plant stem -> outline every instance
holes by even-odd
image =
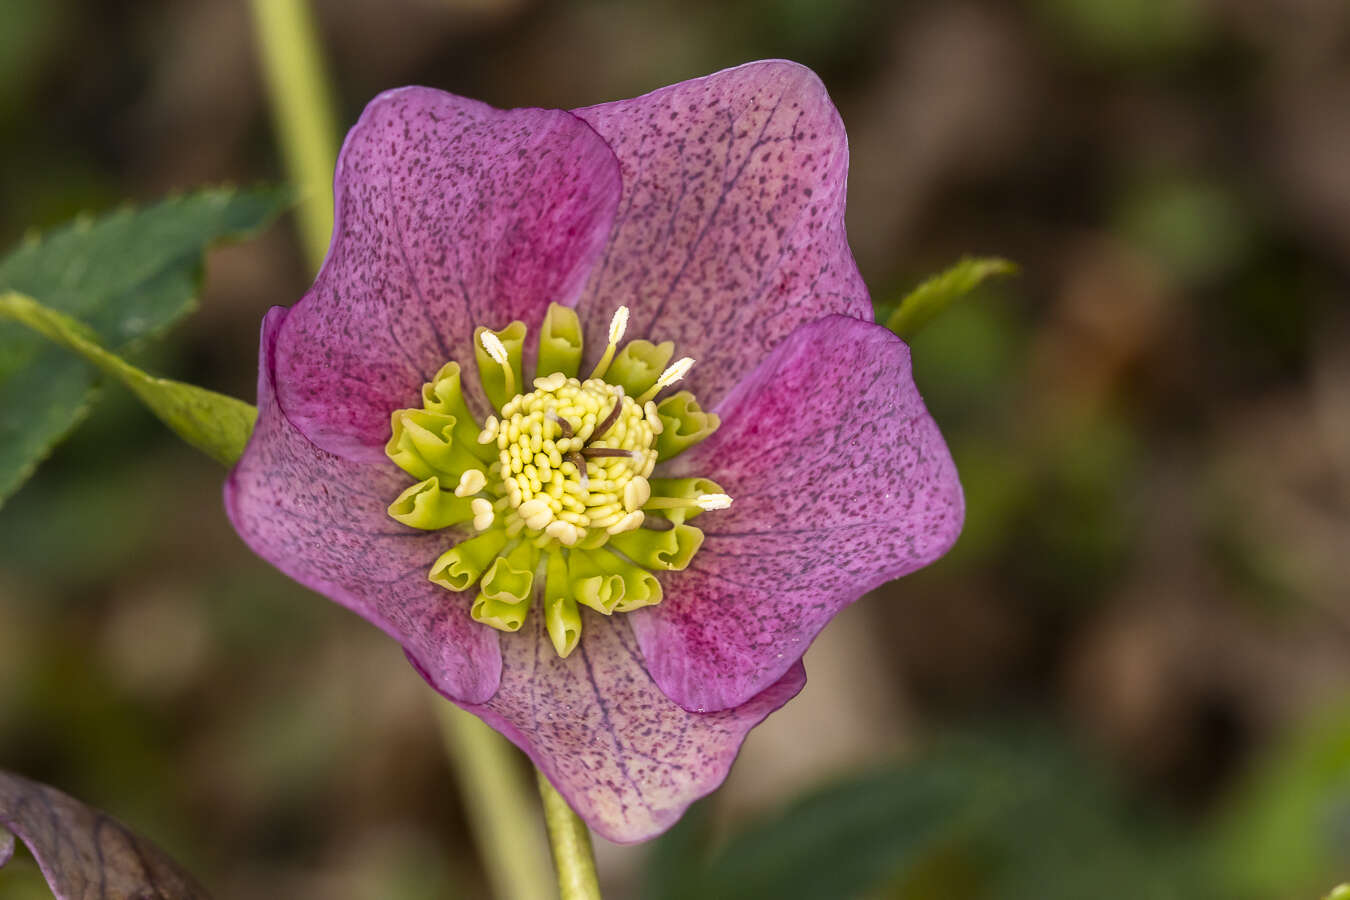
[[[560,900],[597,900],[601,898],[592,848],[588,829],[566,801],[556,790],[541,771],[536,770],[537,779],[557,875]]]
[[[332,184],[336,157],[337,135],[329,77],[307,0],[251,0],[255,32],[271,106],[275,129],[292,182],[300,193],[298,215],[302,242],[312,270],[317,270],[327,252],[333,221]]]
[[[546,854],[542,833],[518,758],[507,741],[476,717],[437,697],[435,702],[444,741],[465,801],[466,812],[495,897],[547,900],[554,895],[553,880],[545,862]]]

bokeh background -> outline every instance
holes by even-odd
[[[970,510],[963,539],[943,562],[871,595],[843,614],[808,653],[806,692],[752,735],[727,785],[669,837],[646,848],[598,847],[610,896],[670,897],[711,847],[759,845],[758,866],[774,866],[789,828],[807,851],[850,815],[883,845],[931,813],[958,823],[877,869],[862,894],[898,898],[1319,897],[1350,873],[1350,6],[1343,0],[968,0],[882,3],[862,0],[323,0],[315,3],[345,128],[374,93],[406,82],[431,85],[503,105],[576,106],[624,97],[755,58],[785,56],[813,66],[828,85],[851,135],[849,235],[881,312],[923,277],[967,252],[1009,256],[1023,271],[956,306],[914,340],[917,379],[960,465]],[[118,389],[108,388],[95,414],[0,513],[0,763],[112,811],[171,850],[222,898],[480,898],[487,890],[424,686],[386,637],[258,562],[232,533],[218,501],[222,472],[173,438]],[[0,246],[76,215],[207,183],[283,180],[246,5],[242,0],[5,0],[0,23]],[[260,316],[304,292],[307,269],[289,216],[256,240],[212,253],[200,312],[139,360],[155,370],[252,399]],[[33,868],[20,861],[0,873],[0,898],[45,896]],[[905,799],[936,783],[953,788],[938,805]]]

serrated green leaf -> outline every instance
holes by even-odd
[[[141,339],[158,334],[191,310],[202,274],[204,250],[217,240],[242,238],[262,227],[290,203],[289,191],[277,189],[242,190],[214,189],[167,200],[143,209],[123,209],[98,218],[83,218],[48,234],[28,240],[0,261],[0,289],[35,298],[48,311],[68,315],[93,331],[85,336],[109,353],[123,353]],[[28,477],[36,466],[88,411],[97,374],[87,363],[15,323],[0,322],[0,504]]]
[[[906,295],[886,321],[886,326],[903,339],[909,340],[931,320],[953,302],[968,294],[989,278],[1016,274],[1018,268],[1013,262],[999,258],[976,258],[966,257],[943,272],[928,279]]]
[[[0,294],[0,317],[20,322],[87,360],[108,376],[119,381],[134,393],[161,420],[188,443],[225,465],[230,465],[240,457],[256,420],[256,409],[243,401],[192,385],[151,376],[100,346],[91,330],[72,318],[46,308],[31,298],[14,292]]]

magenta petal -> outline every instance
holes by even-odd
[[[225,485],[225,508],[238,533],[257,554],[300,583],[353,610],[397,639],[436,688],[449,696],[476,703],[491,697],[500,680],[501,662],[497,633],[470,620],[470,597],[450,593],[426,579],[432,562],[453,542],[445,532],[422,532],[390,520],[386,508],[410,480],[390,463],[358,464],[319,449],[294,428],[278,406],[273,381],[277,335],[287,314],[283,308],[274,308],[264,319],[258,396],[259,418],[249,444]]]
[[[504,670],[499,691],[486,705],[460,705],[483,719],[525,751],[593,830],[611,841],[626,843],[650,839],[674,824],[692,802],[716,789],[725,778],[748,731],[798,693],[805,684],[805,671],[799,664],[757,696],[737,708],[707,715],[691,714],[669,700],[649,678],[625,616],[605,618],[585,610],[581,645],[566,659],[558,658],[543,629],[542,616],[536,610],[519,634],[503,637]]]
[[[654,680],[669,697],[691,710],[716,710],[737,706],[780,678],[800,657],[831,617],[866,591],[936,560],[956,541],[964,516],[963,496],[952,459],[913,382],[908,347],[885,328],[846,317],[834,316],[800,327],[729,394],[719,408],[723,423],[717,433],[672,462],[674,473],[713,477],[735,499],[731,509],[707,513],[696,520],[707,538],[687,570],[662,575],[666,597],[660,605],[632,613],[633,628]]]
[[[612,152],[588,125],[563,110],[502,110],[429,88],[412,87],[386,92],[371,102],[347,137],[336,167],[334,237],[326,260],[311,290],[293,309],[278,339],[279,400],[289,420],[321,448],[358,460],[382,460],[392,409],[415,405],[420,386],[447,361],[472,362],[472,331],[479,325],[498,328],[517,318],[535,326],[550,301],[573,303],[609,233],[620,190],[618,166]]]
[[[798,325],[835,311],[871,320],[870,301],[845,239],[844,220],[847,142],[842,122],[818,77],[808,69],[785,60],[753,63],[661,89],[642,97],[575,110],[611,144],[622,165],[623,195],[612,236],[579,304],[591,354],[602,348],[610,311],[621,302],[631,308],[630,336],[675,341],[677,353],[699,361],[685,383],[709,407]]]

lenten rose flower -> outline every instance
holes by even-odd
[[[870,301],[844,238],[847,138],[820,79],[800,65],[771,60],[742,66],[630,99],[577,110],[505,110],[424,87],[391,90],[372,101],[346,139],[337,166],[334,240],[311,290],[291,309],[274,308],[263,321],[257,430],[226,485],[226,508],[245,542],[288,575],[365,617],[396,638],[417,670],[442,694],[485,720],[524,750],[597,833],[621,843],[654,837],[723,780],[747,732],[803,688],[802,653],[834,614],[868,590],[932,562],[953,544],[963,520],[963,497],[949,453],[912,380],[907,345],[873,322]]]

